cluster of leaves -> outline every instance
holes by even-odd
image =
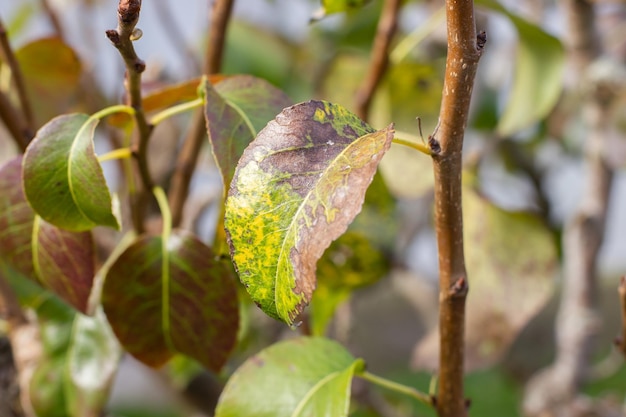
[[[286,94],[266,81],[250,76],[223,76],[191,81],[144,96],[144,109],[156,124],[166,118],[178,104],[196,100],[203,105],[210,145],[225,185],[224,222],[232,264],[191,232],[172,228],[162,189],[154,188],[163,220],[161,234],[119,234],[117,248],[99,266],[94,231],[100,227],[127,230],[117,209],[117,196],[109,190],[94,144],[97,127],[106,116],[108,127],[130,131],[133,108],[117,105],[92,115],[76,113],[53,117],[46,102],[64,102],[69,95],[59,85],[76,85],[81,69],[75,54],[58,39],[44,39],[23,47],[17,55],[36,103],[40,128],[23,156],[18,156],[0,167],[0,256],[3,275],[10,278],[24,305],[37,310],[46,354],[33,379],[33,402],[40,415],[79,415],[102,407],[122,348],[144,363],[157,368],[177,354],[184,354],[211,370],[220,371],[237,342],[239,307],[235,271],[254,302],[268,315],[291,325],[297,322],[308,302],[314,301],[308,318],[314,335],[323,336],[337,306],[357,288],[376,281],[388,271],[385,253],[394,244],[394,198],[391,191],[406,189],[396,182],[410,175],[396,175],[393,167],[413,168],[393,157],[383,159],[395,135],[393,124],[378,131],[341,106],[323,100],[293,104]],[[473,314],[476,323],[497,318],[498,330],[476,342],[476,356],[486,361],[505,349],[518,330],[549,295],[547,281],[554,272],[556,256],[549,232],[531,215],[503,212],[468,186],[468,217],[484,216],[484,221],[467,222],[467,234],[475,244],[468,254],[470,274],[480,279],[472,283],[476,291],[505,303]],[[352,377],[368,377],[362,361],[351,356],[344,348],[325,338],[303,338],[274,345],[248,360],[229,381],[218,407],[217,416],[347,415]],[[505,136],[541,119],[557,99],[562,50],[558,41],[490,0],[477,2],[509,17],[520,33],[518,59],[523,67],[515,78],[512,103],[500,116],[496,131]],[[440,86],[435,65],[399,59],[394,64],[377,103],[375,125],[398,119],[398,124],[407,127],[416,115],[414,85],[425,85],[431,96],[421,114],[436,115]],[[513,269],[501,267],[510,260],[512,233],[532,234],[533,248],[544,256],[528,264],[529,255],[520,252]],[[339,58],[331,72],[348,73],[346,68],[363,66],[363,55]],[[55,66],[43,76],[36,68],[42,53],[54,53]],[[535,298],[519,300],[515,310],[503,295],[531,291]],[[325,3],[327,14],[354,8],[352,1]],[[347,87],[336,90],[330,82],[323,86],[329,97],[350,91],[350,83],[330,76]],[[506,235],[484,236],[485,224],[492,230],[507,230]],[[281,400],[258,390],[259,386],[271,387]],[[423,180],[419,194],[432,184],[421,172]],[[522,274],[529,278],[521,284],[517,279]],[[502,338],[500,328],[512,329]],[[552,72],[545,76],[546,59]],[[528,88],[538,79],[546,83]],[[375,173],[382,159],[382,175]]]

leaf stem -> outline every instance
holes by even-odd
[[[398,392],[416,399],[422,403],[430,406],[434,406],[433,401],[431,396],[415,389],[415,388],[404,385],[367,372],[366,370],[361,373],[355,375],[374,384],[387,389]]]
[[[125,113],[131,116],[135,116],[136,111],[133,107],[126,105],[116,105],[107,107],[89,116],[93,119],[99,119],[99,120],[116,113]]]
[[[423,143],[413,141],[395,137],[392,141],[394,143],[405,146],[409,147],[427,155],[432,155],[430,148],[425,144]]]
[[[97,158],[100,163],[111,160],[122,159],[126,159],[132,157],[132,149],[127,147],[113,150],[102,155]]]
[[[159,124],[168,118],[181,113],[194,109],[202,107],[204,104],[204,100],[202,97],[197,99],[168,108],[160,112],[155,115],[150,119],[150,123],[154,126]]]
[[[153,194],[158,204],[162,217],[162,222],[163,224],[162,235],[163,238],[166,242],[171,234],[172,226],[172,218],[166,194],[162,188],[157,186],[153,188]]]

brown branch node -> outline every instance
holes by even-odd
[[[477,34],[477,50],[481,52],[482,52],[484,48],[487,41],[487,36],[486,32],[483,30]]]

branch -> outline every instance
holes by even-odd
[[[467,121],[472,90],[477,67],[486,39],[484,32],[477,36],[475,26],[472,0],[446,0],[448,51],[441,109],[439,129],[428,139],[433,157],[435,180],[435,227],[438,243],[440,302],[440,320],[439,387],[436,405],[439,417],[460,417],[466,415],[466,405],[463,386],[465,301],[469,289],[464,260],[461,182],[463,138]]]
[[[389,59],[390,45],[397,28],[398,17],[401,4],[401,0],[385,0],[374,41],[369,70],[365,78],[363,83],[356,94],[356,113],[361,119],[366,120],[368,119],[371,102],[378,86],[389,64]]]
[[[0,92],[0,114],[9,131],[20,148],[24,150],[34,135],[35,127],[34,118],[31,104],[28,98],[22,73],[9,42],[7,32],[1,19],[0,20],[0,60],[4,61],[9,67],[11,72],[11,76],[21,107],[21,113],[14,108],[9,99],[4,93]]]
[[[141,0],[120,0],[118,7],[118,27],[114,30],[107,30],[106,35],[120,53],[125,63],[126,69],[126,87],[128,94],[127,103],[135,109],[135,118],[138,129],[138,143],[134,145],[134,152],[143,186],[143,191],[136,196],[136,200],[133,204],[133,218],[134,226],[137,231],[143,231],[143,214],[145,202],[153,187],[153,182],[150,175],[148,160],[148,143],[153,127],[148,123],[142,106],[141,75],[145,69],[145,64],[136,54],[133,43],[135,27],[138,21],[141,9]]]
[[[188,195],[190,182],[196,166],[198,158],[206,133],[206,124],[203,110],[199,110],[193,113],[191,125],[176,163],[176,168],[171,182],[169,198],[172,214],[172,220],[174,228],[181,223],[184,205]],[[234,0],[217,0],[214,4],[211,19],[211,28],[206,53],[205,74],[217,74],[221,69],[226,33],[232,11]]]
[[[50,0],[41,0],[42,7],[44,10],[50,22],[53,27],[56,34],[60,39],[65,39],[63,27],[60,22],[60,20],[56,12],[50,4]]]

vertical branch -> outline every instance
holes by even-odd
[[[438,244],[440,300],[440,317],[439,321],[440,339],[439,389],[436,403],[438,415],[442,417],[458,417],[466,415],[463,380],[464,366],[464,339],[465,301],[469,289],[464,262],[461,181],[463,141],[476,69],[486,40],[484,32],[477,36],[474,22],[473,0],[446,0],[447,33],[448,49],[439,128],[428,141],[433,157],[435,180],[435,226]]]
[[[173,176],[170,189],[169,198],[172,214],[172,222],[174,227],[178,226],[182,220],[183,208],[189,192],[189,186],[206,133],[206,128],[203,110],[199,110],[193,113],[190,128],[176,163],[176,169]],[[216,74],[221,70],[222,60],[228,25],[232,11],[234,0],[216,0],[213,5],[210,26],[210,33],[206,52],[205,69],[206,74]]]
[[[61,39],[65,39],[63,27],[57,14],[50,3],[50,0],[41,0],[41,4],[43,9],[51,24],[57,36]]]
[[[389,52],[391,43],[397,29],[398,16],[401,4],[401,0],[385,0],[374,41],[369,69],[363,83],[357,92],[355,101],[356,113],[361,119],[368,120],[370,106],[375,92],[387,69],[389,61]]]
[[[106,35],[120,53],[125,63],[126,69],[126,88],[128,93],[127,102],[135,111],[135,118],[138,129],[138,143],[135,144],[134,155],[136,159],[143,187],[143,191],[135,199],[133,205],[133,218],[134,226],[137,231],[143,231],[143,215],[146,196],[151,190],[153,186],[147,158],[148,144],[153,126],[149,125],[143,110],[141,86],[141,75],[145,69],[145,63],[137,56],[133,44],[133,35],[141,10],[141,0],[120,0],[118,7],[118,27],[113,30],[107,30]]]

